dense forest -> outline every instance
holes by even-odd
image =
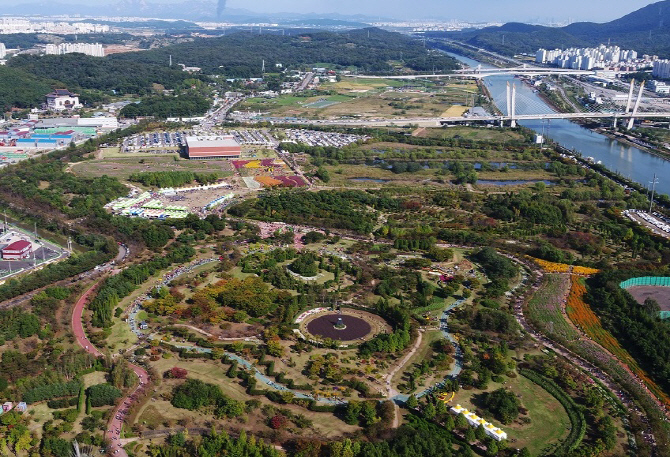
[[[46,80],[30,74],[22,70],[5,66],[0,66],[0,111],[4,112],[9,111],[12,107],[21,108],[29,108],[37,106],[45,102],[45,95],[51,91],[51,84]]]
[[[17,56],[8,61],[7,65],[11,68],[20,69],[40,80],[55,80],[66,85],[70,90],[88,89],[112,92],[119,94],[134,94],[145,95],[153,92],[154,84],[159,84],[168,89],[178,88],[186,79],[194,78],[191,74],[183,71],[179,68],[171,68],[166,65],[148,63],[144,64],[135,63],[110,57],[105,58],[93,57],[80,54],[67,54],[62,56],[53,55],[41,56],[23,55]]]
[[[165,119],[171,117],[183,117],[200,116],[206,113],[212,103],[204,97],[193,94],[185,94],[177,96],[157,95],[148,97],[144,97],[139,103],[126,105],[121,111],[120,115],[125,118],[132,118],[152,116],[159,119]]]
[[[328,228],[346,229],[361,233],[371,233],[376,219],[376,214],[368,208],[390,210],[399,208],[400,200],[382,197],[377,197],[362,191],[331,191],[309,192],[280,191],[263,194],[260,198],[253,200],[248,200],[229,209],[230,214],[240,217],[249,217],[261,220],[280,220],[290,223],[316,225]]]
[[[387,73],[395,71],[389,62],[396,61],[414,71],[433,71],[446,72],[459,68],[457,62],[448,56],[425,49],[421,43],[403,35],[374,28],[368,28],[338,33],[322,31],[316,32],[306,32],[297,36],[257,35],[246,32],[241,32],[213,39],[203,39],[139,53],[128,53],[111,56],[109,60],[146,64],[158,66],[165,65],[171,54],[176,62],[199,67],[207,74],[221,74],[230,77],[260,77],[263,60],[272,65],[279,62],[285,66],[309,66],[322,62],[341,67],[356,67],[360,72]]]

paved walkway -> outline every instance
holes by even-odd
[[[119,441],[120,433],[125,417],[131,404],[143,389],[149,378],[145,369],[139,366],[130,363],[129,366],[135,373],[138,377],[139,383],[132,392],[127,395],[114,409],[113,413],[108,423],[105,438],[109,444],[108,451],[114,452],[118,450],[115,455],[122,457],[127,457],[127,454]],[[77,342],[84,350],[95,357],[104,356],[90,341],[86,335],[82,319],[85,306],[89,303],[89,299],[100,284],[100,281],[86,291],[79,299],[74,307],[71,322],[71,326]]]

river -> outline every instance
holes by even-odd
[[[670,180],[664,180],[663,176],[670,176],[670,162],[640,149],[620,142],[594,132],[575,123],[562,119],[554,119],[547,121],[521,121],[520,124],[548,137],[567,149],[573,149],[581,153],[583,157],[593,157],[595,161],[601,161],[605,167],[647,187],[655,172],[660,178],[656,188],[657,192],[670,194]],[[499,109],[506,113],[506,83],[516,84],[517,91],[516,114],[541,114],[555,111],[546,103],[527,85],[509,75],[486,77],[484,82]],[[491,68],[491,66],[454,53],[446,53],[472,68],[481,64],[482,68]]]

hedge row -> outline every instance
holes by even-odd
[[[68,396],[74,396],[78,395],[81,386],[81,382],[78,378],[72,381],[66,382],[49,384],[36,387],[25,392],[23,396],[23,401],[29,404],[45,400],[50,400],[56,398]]]
[[[47,401],[47,406],[52,409],[60,409],[78,405],[79,399],[78,397],[68,397],[66,398],[56,399]]]

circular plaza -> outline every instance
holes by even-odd
[[[301,314],[295,321],[299,326],[299,332],[303,338],[310,341],[317,342],[329,339],[337,342],[344,346],[359,344],[370,339],[377,334],[390,332],[391,328],[384,319],[377,315],[368,312],[346,308],[339,311],[334,311],[329,308],[315,308]]]

